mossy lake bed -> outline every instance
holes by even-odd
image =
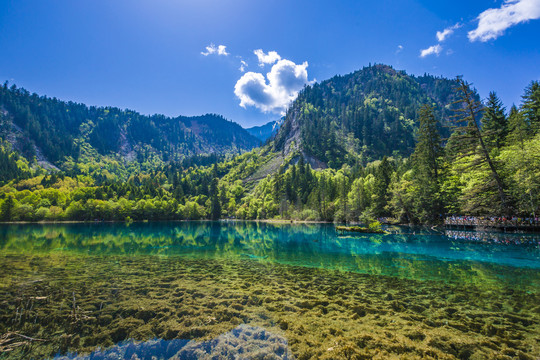
[[[536,359],[540,356],[540,268],[538,247],[465,242],[421,231],[411,235],[363,235],[353,239],[338,238],[331,226],[322,224],[300,225],[245,223],[200,223],[162,224],[131,225],[12,225],[0,228],[1,267],[0,288],[0,358],[71,358],[93,354],[94,358],[152,358],[218,358],[303,359]]]

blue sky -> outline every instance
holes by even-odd
[[[531,81],[540,79],[540,0],[482,1],[431,1],[427,0],[379,1],[209,0],[186,1],[180,0],[0,0],[0,82],[7,80],[38,94],[95,105],[108,105],[132,109],[146,114],[161,113],[172,116],[218,113],[245,126],[259,125],[277,118],[304,83],[325,80],[337,74],[346,74],[372,63],[384,63],[417,75],[427,73],[448,77],[461,75],[475,86],[483,98],[494,89],[507,107],[519,102],[524,89]]]

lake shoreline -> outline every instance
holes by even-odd
[[[131,223],[155,223],[178,222],[253,222],[260,223],[293,224],[343,224],[334,222],[319,220],[301,220],[279,219],[225,219],[214,220],[208,219],[200,219],[196,220],[186,219],[156,220],[134,220],[130,221],[120,220],[53,220],[27,221],[0,221],[0,225],[5,224],[75,224],[79,223],[83,224],[100,223],[113,223],[117,224],[124,223],[128,224]],[[413,224],[382,224],[389,226],[415,226],[432,228],[441,226],[441,224],[421,224],[417,225]],[[363,224],[359,222],[351,222],[346,224],[356,225]]]

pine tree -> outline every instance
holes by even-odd
[[[211,183],[210,186],[210,202],[211,200],[210,209],[210,216],[212,220],[218,220],[221,216],[221,207],[220,200],[218,194],[218,185],[217,187],[218,182],[217,178],[214,178]]]
[[[486,105],[482,120],[482,131],[486,141],[486,145],[491,148],[499,149],[503,146],[505,139],[508,134],[508,120],[505,115],[505,110],[500,99],[497,96],[495,92],[490,92]]]
[[[525,140],[528,138],[530,130],[529,124],[527,122],[523,113],[519,111],[515,105],[513,105],[510,111],[509,116],[509,122],[508,126],[509,130],[509,133],[506,140],[507,145],[511,145],[518,144],[523,150]]]
[[[375,195],[373,203],[373,211],[375,216],[384,216],[388,214],[386,207],[388,203],[389,194],[388,189],[391,179],[392,171],[392,167],[387,157],[385,156],[378,167],[375,174],[374,195]]]
[[[540,132],[540,81],[534,81],[525,89],[525,93],[522,98],[523,98],[522,110],[527,119],[530,126],[533,134]]]
[[[419,121],[418,140],[412,159],[414,173],[413,180],[416,185],[417,193],[414,198],[415,208],[415,212],[419,217],[422,222],[432,221],[437,219],[437,215],[441,213],[442,209],[440,198],[440,181],[439,177],[441,156],[443,151],[441,145],[441,138],[433,111],[433,108],[428,105],[424,105],[420,111]]]

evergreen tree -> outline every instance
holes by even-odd
[[[374,192],[373,211],[373,215],[378,216],[384,216],[388,215],[386,207],[388,203],[389,197],[388,187],[390,183],[393,170],[391,165],[387,157],[385,156],[379,165],[376,171],[375,177]]]
[[[534,81],[525,89],[525,93],[522,98],[523,98],[522,110],[531,128],[533,134],[540,132],[540,81]]]
[[[440,134],[437,128],[437,121],[434,115],[433,110],[429,105],[425,105],[420,109],[418,140],[412,157],[413,169],[413,181],[415,184],[416,193],[414,197],[415,208],[414,210],[422,222],[437,220],[437,216],[441,213],[442,209],[440,198],[440,184],[439,180],[440,164],[442,154],[441,139]]]
[[[483,134],[486,140],[486,145],[492,148],[500,149],[503,145],[509,130],[508,129],[508,120],[505,114],[505,110],[500,99],[497,96],[495,92],[490,92],[484,111],[482,122],[482,128]]]
[[[519,111],[515,105],[513,105],[510,111],[509,116],[509,121],[508,126],[509,130],[509,134],[506,141],[508,145],[512,145],[517,144],[523,149],[525,140],[528,138],[530,129],[529,125],[525,119],[525,117],[523,113]]]
[[[13,220],[13,212],[15,205],[15,201],[13,197],[13,195],[9,194],[2,204],[1,208],[0,209],[0,216],[3,221],[9,221]]]
[[[217,182],[218,184],[217,178],[214,178],[211,183],[209,193],[210,191],[210,216],[212,220],[218,220],[221,216],[221,206],[219,196]]]

